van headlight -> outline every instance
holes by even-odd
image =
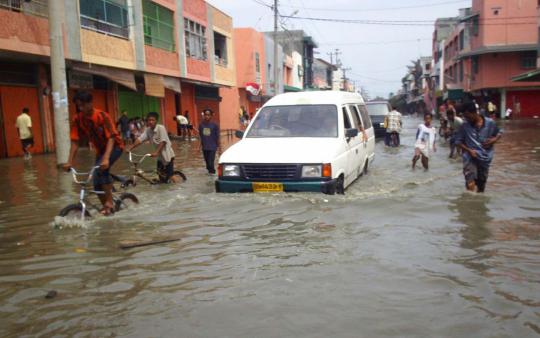
[[[229,164],[225,164],[224,166],[223,164],[223,169],[222,173],[223,177],[239,177],[240,175],[240,167],[239,165]]]
[[[322,177],[322,166],[320,165],[304,165],[302,168],[302,178],[318,178]]]

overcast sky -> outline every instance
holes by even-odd
[[[279,0],[279,10],[282,15],[328,19],[383,21],[413,21],[400,25],[392,25],[387,22],[381,25],[371,23],[367,24],[315,21],[281,18],[281,24],[287,29],[302,29],[314,38],[319,45],[317,57],[330,60],[328,53],[339,47],[341,53],[340,58],[344,67],[351,68],[347,76],[357,81],[356,83],[366,88],[372,98],[377,95],[385,97],[391,92],[396,92],[400,87],[401,80],[410,61],[419,57],[431,55],[431,41],[434,20],[439,17],[457,16],[459,8],[471,6],[471,0]],[[233,17],[234,27],[253,27],[260,31],[273,31],[273,14],[270,8],[263,4],[272,4],[274,0],[207,0],[213,5]]]

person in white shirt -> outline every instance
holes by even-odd
[[[130,151],[138,146],[142,143],[148,140],[152,143],[157,146],[156,151],[150,155],[153,157],[157,157],[157,170],[159,177],[161,183],[167,183],[172,181],[176,184],[176,179],[174,175],[174,162],[175,154],[172,148],[172,144],[168,136],[166,129],[163,125],[157,123],[159,115],[155,112],[149,112],[146,121],[147,126],[143,133],[135,141],[131,147],[126,146],[126,150]]]
[[[24,154],[24,159],[30,159],[31,157],[30,149],[34,144],[32,128],[32,123],[28,108],[23,108],[22,113],[17,117],[16,122],[16,126],[20,140],[21,140],[22,147]]]
[[[178,136],[181,136],[184,140],[187,134],[187,129],[189,122],[187,118],[178,112],[175,118],[177,123],[178,129]]]
[[[415,152],[414,156],[412,160],[412,169],[414,170],[416,166],[416,162],[421,158],[421,162],[425,170],[428,170],[429,166],[429,159],[431,151],[436,152],[435,137],[436,139],[436,129],[431,125],[433,116],[431,113],[424,113],[424,123],[419,125],[416,135]]]
[[[384,123],[386,128],[385,145],[393,147],[399,147],[400,143],[400,135],[402,127],[402,114],[397,111],[394,106],[392,108],[393,110],[386,115]]]

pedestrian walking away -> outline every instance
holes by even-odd
[[[386,115],[384,123],[386,128],[385,143],[386,146],[396,147],[400,147],[400,135],[402,127],[402,114],[396,110],[396,108],[392,105],[392,111]]]
[[[449,111],[448,114],[448,124],[450,139],[450,151],[449,158],[454,158],[454,154],[456,150],[456,147],[455,143],[457,134],[459,131],[463,123],[463,120],[459,117],[455,116],[455,112],[453,111]]]
[[[123,110],[122,113],[121,117],[118,119],[117,124],[119,130],[120,130],[122,137],[123,141],[127,143],[130,139],[130,121],[128,117],[128,114],[126,110]]]
[[[209,109],[203,110],[203,121],[199,127],[199,132],[201,145],[201,149],[203,154],[207,169],[209,174],[215,174],[216,172],[214,163],[216,154],[220,146],[220,132],[219,128],[216,124],[212,122],[213,112]]]
[[[105,215],[109,215],[114,212],[112,189],[113,180],[109,170],[121,155],[124,147],[121,137],[117,130],[113,121],[108,113],[93,108],[93,96],[88,92],[82,91],[75,94],[73,101],[76,106],[77,113],[72,122],[70,135],[71,141],[71,147],[68,162],[64,165],[64,169],[68,170],[71,168],[79,147],[79,141],[86,138],[94,148],[96,155],[95,165],[100,166],[100,170],[97,170],[94,177],[94,189],[97,191],[103,191],[104,193],[98,195],[103,206],[101,213]]]
[[[24,159],[31,159],[31,154],[30,149],[34,144],[32,128],[32,121],[29,115],[29,109],[24,107],[21,113],[16,120],[16,126],[19,138],[21,142],[23,153],[24,151]]]
[[[142,143],[148,140],[152,142],[158,148],[150,155],[153,157],[157,157],[157,171],[159,175],[159,179],[161,183],[167,183],[172,182],[176,183],[176,179],[174,175],[174,164],[175,154],[172,148],[172,144],[165,128],[162,124],[158,124],[159,114],[155,112],[148,112],[146,122],[147,127],[138,139],[137,138],[132,147],[126,147],[126,151],[130,151],[138,146]]]
[[[462,109],[466,121],[460,129],[456,139],[456,145],[463,150],[463,172],[465,179],[465,183],[467,190],[471,191],[484,192],[488,178],[490,166],[494,155],[494,144],[499,141],[502,135],[501,131],[492,119],[482,116],[476,111],[474,104],[467,103],[463,105]]]
[[[419,125],[416,135],[415,152],[414,156],[412,160],[412,169],[414,170],[416,166],[416,162],[421,158],[421,162],[425,170],[429,170],[429,158],[432,151],[436,153],[436,147],[435,143],[436,135],[436,129],[432,125],[432,121],[433,115],[430,113],[424,113],[424,123]]]

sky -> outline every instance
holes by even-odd
[[[316,57],[330,61],[329,53],[334,52],[337,47],[340,52],[339,58],[344,67],[351,68],[347,73],[347,77],[355,81],[356,85],[364,87],[372,98],[376,96],[388,97],[389,93],[398,91],[401,86],[401,79],[405,74],[411,61],[421,56],[431,56],[433,27],[436,18],[457,16],[459,8],[471,7],[471,0],[279,0],[278,10],[282,16],[292,16],[293,18],[280,18],[280,29],[301,29],[314,38],[318,45]],[[273,4],[273,0],[207,0],[214,6],[225,12],[233,18],[234,27],[252,27],[260,31],[273,31],[273,12],[267,5]],[[330,19],[363,21],[364,23],[349,23],[301,19],[303,18]],[[373,21],[384,21],[380,25]]]

